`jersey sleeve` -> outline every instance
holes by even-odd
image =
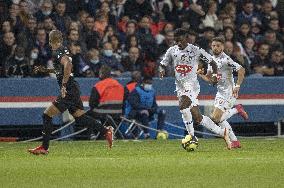
[[[166,66],[171,63],[172,59],[171,54],[172,48],[169,48],[166,52],[161,62],[159,63],[162,65]]]
[[[236,71],[240,70],[242,66],[234,61],[229,57],[227,57],[227,62],[228,66],[233,68],[234,71]]]
[[[203,49],[201,48],[198,49],[200,56],[200,60],[208,64],[209,63],[212,61],[212,56]]]

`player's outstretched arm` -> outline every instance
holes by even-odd
[[[245,75],[245,70],[242,66],[238,71],[238,75],[237,82],[233,90],[233,96],[236,98],[238,98],[238,94],[240,89],[240,87],[244,79]]]

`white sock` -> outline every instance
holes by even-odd
[[[192,118],[192,115],[190,111],[190,108],[187,108],[179,111],[182,113],[182,118],[188,133],[189,134],[193,136],[194,136],[194,130]]]
[[[232,116],[238,113],[237,109],[236,108],[232,108],[232,109],[225,111],[222,116],[220,120],[220,122],[221,122],[228,119]]]
[[[203,118],[200,124],[202,125],[209,130],[223,137],[224,135],[224,129],[220,129],[222,128],[218,126],[208,117],[203,115],[202,118],[203,116]]]
[[[234,133],[232,129],[230,124],[225,120],[225,121],[219,123],[219,124],[221,127],[222,128],[227,128],[229,132],[229,137],[231,141],[237,141],[237,138]]]

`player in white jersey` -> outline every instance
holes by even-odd
[[[248,116],[241,104],[237,105],[233,108],[239,93],[240,87],[244,79],[245,70],[242,66],[235,62],[227,55],[223,52],[224,48],[224,42],[225,42],[223,37],[215,37],[212,41],[211,47],[213,54],[213,59],[217,64],[218,69],[217,74],[217,81],[218,79],[217,88],[217,92],[214,103],[214,109],[211,118],[214,122],[222,127],[226,127],[229,131],[229,136],[232,143],[232,148],[240,148],[241,146],[230,125],[226,120],[235,114],[239,113],[244,119],[248,119]],[[208,67],[206,76],[199,75],[206,81],[210,82],[210,78],[212,74],[212,70]],[[236,84],[235,86],[233,75],[233,71],[237,71],[238,75]]]
[[[197,97],[199,93],[200,89],[199,83],[197,79],[197,75],[198,65],[201,58],[203,62],[209,63],[212,67],[214,73],[212,77],[210,78],[212,83],[217,83],[217,65],[213,60],[211,55],[207,53],[202,49],[196,46],[187,43],[188,31],[183,29],[177,29],[175,32],[175,40],[177,44],[169,48],[166,53],[163,59],[160,63],[159,70],[161,79],[165,74],[165,67],[171,63],[173,63],[175,74],[175,78],[177,95],[179,99],[179,103],[180,111],[187,130],[190,135],[194,136],[194,131],[192,117],[196,125],[201,124],[213,132],[221,136],[225,139],[228,149],[231,149],[231,143],[229,137],[227,128],[221,128],[214,123],[209,117],[202,115],[199,110]]]

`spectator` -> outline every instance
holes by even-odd
[[[125,45],[122,45],[122,47],[123,53],[122,51],[123,56],[128,56],[128,51],[129,53],[130,48],[135,47],[139,48],[140,49],[141,49],[141,45],[140,45],[137,37],[135,36],[137,35],[131,35],[127,37]]]
[[[69,47],[71,54],[72,59],[73,69],[74,76],[79,77],[91,77],[92,75],[92,73],[89,66],[81,53],[82,52],[81,49],[80,44],[75,42],[70,44]]]
[[[273,76],[284,76],[284,63],[283,59],[284,61],[283,50],[281,49],[276,49],[272,51],[270,63],[271,69],[272,69],[270,73],[268,73],[268,75]]]
[[[244,42],[244,48],[246,53],[249,58],[249,59],[253,59],[255,56],[255,42],[252,37],[247,37]]]
[[[89,100],[89,104],[90,110],[88,113],[94,117],[102,120],[103,123],[106,118],[106,115],[110,115],[115,119],[119,119],[120,121],[120,116],[122,115],[122,111],[124,94],[124,88],[118,81],[113,78],[111,78],[111,68],[105,65],[104,65],[100,68],[99,73],[99,75],[100,81],[95,84],[92,89],[91,92]]]
[[[268,67],[269,57],[269,52],[270,48],[269,44],[265,43],[263,43],[259,45],[258,49],[257,54],[253,60],[251,66],[254,73],[258,75],[262,76],[267,74],[267,71],[269,71]]]
[[[28,19],[30,15],[30,14],[27,1],[23,0],[21,0],[19,3],[19,17],[21,21],[21,22],[23,25],[27,25]]]
[[[166,33],[170,31],[174,31],[174,25],[171,23],[166,23],[164,26],[163,30],[158,34],[155,36],[156,42],[159,46],[164,40],[166,36]]]
[[[109,23],[108,24],[108,19],[107,15],[103,14],[98,14],[96,17],[96,19],[94,25],[95,31],[96,31],[100,34],[100,38],[102,38]]]
[[[125,44],[126,40],[129,36],[135,35],[136,33],[137,22],[134,20],[129,20],[126,25],[126,28],[125,32],[121,32],[120,35],[120,41],[123,43],[121,44]]]
[[[99,77],[99,71],[101,67],[104,64],[100,61],[99,56],[99,51],[96,49],[93,48],[89,50],[87,54],[88,65],[90,66],[90,70],[92,71],[94,76],[97,77]]]
[[[103,64],[105,64],[111,68],[111,74],[114,76],[120,76],[123,71],[123,67],[119,61],[116,58],[113,54],[113,49],[112,44],[107,42],[108,43],[104,43],[103,47],[103,51],[102,55],[100,59]]]
[[[57,29],[55,25],[54,24],[53,20],[51,19],[52,18],[47,16],[44,18],[43,27],[47,33],[48,33],[53,30]]]
[[[58,0],[56,3],[55,7],[55,11],[53,15],[51,16],[57,29],[61,31],[62,33],[66,34],[68,30],[67,27],[70,23],[71,22],[71,18],[67,15],[65,14],[66,8],[66,2],[63,0]]]
[[[118,39],[118,36],[116,35],[114,35],[110,37],[108,41],[112,44],[113,48],[113,53],[115,57],[116,57],[119,62],[121,62],[122,56],[122,52],[120,43]]]
[[[115,16],[115,21],[117,22],[119,21],[119,17],[120,19],[124,13],[124,5],[126,1],[127,0],[114,0],[114,1],[111,6],[110,8],[111,10],[111,14]]]
[[[150,77],[145,76],[143,79],[142,83],[135,88],[129,95],[126,102],[125,113],[126,117],[137,120],[137,121],[142,123],[144,126],[149,127],[149,122],[153,120],[154,120],[154,115],[158,113],[158,119],[157,128],[158,130],[162,130],[164,126],[165,120],[165,111],[163,110],[159,110],[157,105],[156,100],[155,92],[152,85],[152,78]],[[143,128],[144,132],[144,137],[145,139],[150,138],[149,130],[147,128]],[[135,137],[137,136],[136,134]]]
[[[27,23],[20,33],[18,34],[18,38],[17,36],[19,42],[18,42],[20,46],[22,46],[27,50],[26,54],[29,54],[31,49],[31,45],[35,43],[36,39],[35,34],[36,36],[36,31],[37,23],[36,18],[32,16],[29,16]]]
[[[243,22],[245,23],[241,23],[238,34],[237,39],[242,45],[243,45],[246,38],[250,36],[250,24],[247,22]]]
[[[36,17],[38,22],[43,22],[45,17],[50,16],[51,16],[53,9],[53,5],[51,1],[52,0],[44,0],[41,5],[40,8],[41,9],[37,11],[34,16]]]
[[[174,36],[174,32],[172,31],[167,31],[165,35],[165,40],[160,44],[158,48],[159,48],[158,51],[159,51],[158,54],[161,59],[161,56],[165,54],[165,53],[168,49],[169,48],[175,44]]]
[[[244,0],[242,4],[242,12],[237,15],[236,21],[237,25],[239,25],[244,22],[248,22],[251,23],[253,19],[255,19],[260,20],[259,15],[255,12],[254,7],[253,1],[251,0]]]
[[[197,42],[198,45],[202,48],[207,51],[210,51],[210,47],[209,44],[215,35],[215,31],[214,28],[208,27],[207,27],[203,29],[203,33],[202,35]]]
[[[153,11],[151,5],[148,0],[128,0],[125,2],[124,9],[124,14],[130,18],[131,19],[140,20],[143,16],[147,15],[151,15]]]
[[[139,23],[138,35],[138,39],[141,45],[143,53],[147,54],[148,56],[153,58],[156,59],[157,57],[157,49],[156,42],[153,36],[150,28],[151,24],[150,21],[150,17],[146,16],[143,16]]]
[[[264,37],[264,41],[263,42],[267,43],[274,49],[279,48],[283,48],[283,45],[277,38],[276,32],[272,30],[267,30],[265,33]]]
[[[194,0],[196,1],[191,0],[189,5],[189,9],[186,9],[186,13],[184,19],[189,21],[189,24],[191,28],[199,28],[199,26],[201,23],[201,18],[205,16],[204,6],[205,4],[205,0]]]
[[[28,60],[25,56],[25,49],[22,47],[17,46],[15,49],[15,54],[7,60],[7,76],[10,77],[16,77],[18,78],[27,77],[31,75],[31,71],[30,66],[28,62]]]
[[[125,71],[128,72],[138,71],[142,72],[143,70],[143,65],[144,63],[142,58],[141,57],[139,49],[136,47],[131,47],[129,50],[128,56],[122,60],[122,64],[124,68]]]
[[[107,1],[103,1],[101,4],[100,9],[98,13],[99,14],[101,14],[105,16],[108,24],[114,26],[116,25],[116,20],[115,16],[111,14],[109,4]]]
[[[202,27],[202,29],[206,27],[210,27],[215,29],[216,30],[220,29],[220,24],[218,20],[218,18],[216,14],[217,10],[217,4],[214,0],[210,0],[208,4],[209,4],[208,10],[206,14],[204,19],[202,19],[201,29]]]
[[[36,48],[32,48],[34,49],[31,49],[29,60],[29,65],[31,66],[30,71],[31,69],[31,76],[36,77],[48,77],[49,75],[48,73],[40,71],[38,71],[36,70],[43,68],[41,67],[46,67],[46,64],[43,64],[43,62],[39,60],[39,50]]]
[[[94,31],[95,23],[94,18],[90,16],[89,15],[86,19],[83,31],[82,36],[84,36],[83,41],[85,41],[86,45],[88,50],[92,48],[94,48],[98,49],[99,46],[100,36],[98,32]]]
[[[49,46],[47,37],[47,33],[46,33],[45,29],[42,28],[37,30],[36,40],[32,47],[30,48],[37,48],[39,52],[38,57],[39,61],[43,63],[40,63],[45,66],[45,68],[47,67],[49,59],[50,61],[51,59],[51,53],[52,55],[51,48]]]
[[[87,50],[86,45],[83,41],[80,40],[80,37],[79,32],[80,31],[76,30],[73,29],[69,31],[68,38],[68,44],[74,43],[78,43],[80,47],[83,54],[85,54]]]
[[[0,77],[5,77],[6,75],[6,62],[10,57],[14,56],[14,52],[17,45],[15,43],[15,38],[14,33],[10,32],[8,32],[3,35],[3,42],[0,43]]]

